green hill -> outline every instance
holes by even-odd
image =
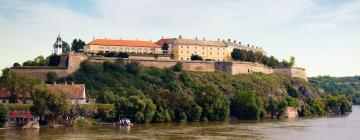
[[[188,72],[182,71],[180,65],[167,69],[149,68],[140,66],[138,63],[125,63],[120,61],[115,63],[110,62],[100,63],[93,63],[86,61],[81,64],[81,68],[71,76],[56,80],[59,82],[72,81],[86,84],[87,92],[90,97],[95,99],[100,103],[115,104],[116,111],[113,117],[126,117],[139,122],[153,121],[157,122],[172,121],[193,121],[222,120],[227,119],[230,115],[238,118],[247,119],[257,119],[269,116],[280,117],[283,115],[285,107],[290,106],[299,108],[300,115],[304,116],[309,115],[323,115],[328,112],[327,106],[343,106],[343,113],[350,110],[344,106],[348,105],[344,96],[326,96],[320,98],[317,90],[311,85],[302,79],[288,77],[274,74],[266,75],[261,73],[257,73],[245,75],[231,75],[220,73]],[[329,99],[333,99],[337,103],[329,104]]]

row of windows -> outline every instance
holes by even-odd
[[[131,48],[125,48],[111,47],[113,48],[105,47],[100,47],[100,49],[105,50],[110,50],[108,51],[113,50],[114,51],[118,50],[119,51],[124,51],[122,50],[127,51],[132,50],[133,51],[137,50],[138,51],[147,51],[154,50],[154,48],[142,48],[144,49],[140,48],[136,48],[138,49],[134,48],[129,49]]]
[[[218,53],[213,53],[215,54],[220,55],[222,53],[216,52]],[[186,51],[186,54],[189,54],[189,51]],[[212,55],[214,54],[211,52],[208,54]],[[181,55],[182,54],[185,52],[181,51]],[[202,52],[203,55],[205,55],[205,52]],[[198,54],[196,51],[193,53]],[[224,51],[222,54],[223,55],[225,55]]]
[[[188,57],[186,58],[182,57],[179,59],[184,60],[192,60]],[[216,59],[213,61],[226,61],[223,59]]]
[[[205,47],[199,47],[196,46],[194,47],[195,49],[200,48],[201,49],[202,48],[204,51]],[[216,49],[213,47],[209,47],[211,51],[213,48]],[[185,48],[184,46],[180,46],[180,48]],[[186,47],[188,49],[191,47],[187,46]],[[217,49],[218,50],[220,50],[219,46]],[[225,50],[225,48],[222,48],[222,50]]]

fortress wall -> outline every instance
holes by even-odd
[[[49,72],[53,72],[56,73],[59,78],[62,77],[68,76],[70,73],[65,69],[49,69],[43,68],[45,69],[10,69],[13,71],[17,73],[25,74],[35,77],[37,77],[43,80],[43,81],[47,81],[47,75]]]
[[[273,73],[273,69],[269,67],[263,66],[265,65],[255,64],[249,64],[252,65],[251,68],[251,70],[249,71],[254,72],[260,72],[266,74],[272,74]]]
[[[182,66],[182,69],[186,71],[193,71],[210,72],[215,72],[215,62],[197,61],[199,62],[183,61],[185,62],[181,62]]]
[[[160,61],[152,60],[154,61],[148,60],[135,60],[135,61],[140,63],[140,65],[148,67],[163,68],[167,68],[175,66],[177,63],[177,61]]]
[[[249,64],[244,62],[232,62],[231,73],[233,75],[242,74],[246,74],[251,72],[252,67],[253,66]]]
[[[231,74],[232,70],[232,62],[215,62],[215,71],[218,72],[222,72]]]
[[[89,58],[85,55],[81,54],[69,54],[68,65],[68,73],[72,73],[79,69],[80,67],[80,63],[83,62],[83,61],[88,59]]]
[[[290,77],[296,77],[304,79],[307,81],[308,80],[307,77],[306,70],[302,68],[274,68],[273,71],[274,69],[274,73],[282,74]]]
[[[304,79],[307,81],[308,81],[307,76],[306,70],[302,68],[291,68],[292,77],[296,77]]]

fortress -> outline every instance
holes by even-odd
[[[80,63],[86,60],[93,62],[97,62],[101,63],[106,61],[115,62],[121,60],[125,62],[137,62],[141,65],[147,67],[163,68],[167,68],[172,67],[179,63],[181,64],[184,71],[205,72],[220,72],[229,74],[233,75],[242,74],[247,74],[255,72],[260,72],[266,74],[270,74],[274,73],[281,74],[291,77],[296,77],[301,78],[307,80],[306,70],[302,68],[273,68],[265,66],[261,64],[248,62],[224,61],[187,61],[165,60],[129,58],[128,59],[114,58],[92,57],[82,54],[69,54],[67,55],[63,55],[63,57],[68,57],[68,61],[67,66],[53,67],[24,67],[12,68],[12,70],[19,73],[23,73],[38,77],[46,81],[48,72],[52,72],[56,73],[59,78],[67,76],[71,74],[80,68]],[[65,58],[61,60],[66,60]]]
[[[47,81],[47,75],[50,71],[56,73],[59,78],[68,76],[80,68],[80,63],[86,60],[93,62],[102,62],[109,61],[114,62],[118,61],[131,62],[136,61],[141,65],[146,67],[165,68],[174,67],[177,63],[181,64],[184,71],[205,72],[219,72],[233,75],[242,74],[247,74],[255,72],[260,72],[266,74],[273,74],[271,73],[282,74],[291,77],[301,78],[307,80],[306,69],[293,67],[278,67],[272,68],[259,63],[236,61],[231,61],[231,52],[235,49],[240,49],[262,54],[266,55],[262,48],[246,45],[242,45],[241,42],[231,41],[230,39],[226,41],[218,39],[217,41],[209,41],[204,38],[201,40],[197,39],[183,39],[180,35],[179,38],[175,38],[161,39],[155,43],[148,41],[126,40],[115,40],[97,39],[87,44],[84,48],[84,53],[77,53],[61,54],[61,45],[62,39],[58,37],[54,46],[54,50],[53,55],[60,55],[60,62],[58,66],[52,67],[47,66],[29,67],[21,67],[11,68],[15,72],[28,74],[42,79]],[[94,54],[111,53],[125,53],[132,54],[128,58],[106,57],[94,57]],[[196,61],[190,60],[192,55],[200,55],[205,61]]]

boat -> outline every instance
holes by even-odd
[[[131,123],[130,119],[122,118],[124,119],[121,119],[116,123],[120,126],[133,126],[133,123]]]
[[[10,112],[12,113],[8,114],[6,119],[5,120],[5,128],[8,129],[19,129],[17,128],[24,129],[39,129],[40,127],[38,120],[39,120],[38,117],[33,116],[32,114],[27,112],[23,114],[21,114],[14,112]]]

